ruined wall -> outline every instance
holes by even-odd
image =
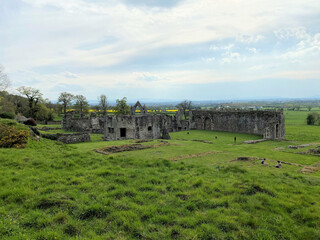
[[[91,141],[90,134],[88,133],[78,133],[66,134],[59,133],[55,134],[44,134],[40,135],[44,138],[45,138],[62,142],[68,144],[74,143],[87,142]]]
[[[244,133],[260,135],[267,139],[285,139],[285,123],[284,118],[283,111],[255,111],[233,110],[193,110],[188,114],[190,114],[189,119],[190,129],[224,131],[238,133]]]
[[[168,138],[168,133],[169,116],[149,114],[145,115],[123,115],[107,116],[105,125],[104,136],[105,140],[113,140],[136,139],[151,139]]]
[[[91,113],[89,117],[82,117],[76,118],[75,116],[75,112],[69,112],[63,117],[62,122],[62,129],[69,131],[83,132],[102,133],[104,132],[104,117],[98,117],[93,113],[92,115]]]
[[[189,120],[183,120],[183,115],[181,110],[178,110],[173,118],[171,117],[170,123],[169,126],[170,132],[175,132],[180,131],[189,130]]]

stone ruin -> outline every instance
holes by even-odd
[[[202,110],[193,110],[189,112],[189,117],[190,129],[207,130],[222,131],[238,133],[242,133],[258,135],[262,135],[264,139],[285,139],[285,121],[284,117],[283,110],[278,111],[272,110]]]
[[[82,116],[76,111],[70,111],[65,114],[62,120],[62,129],[70,131],[82,132],[99,133],[104,133],[104,121],[105,123],[104,117],[99,117],[94,113],[90,113],[89,117]],[[77,114],[80,117],[76,117]]]
[[[170,127],[172,123],[172,118],[168,115],[163,115],[149,114],[146,108],[141,105],[139,100],[135,105],[131,107],[130,111],[130,115],[110,115],[106,116],[105,126],[104,131],[104,140],[114,140],[137,139],[170,139],[169,131],[171,130]],[[140,107],[140,114],[136,114],[136,109]]]
[[[110,115],[98,117],[92,112],[89,117],[75,117],[75,112],[68,112],[64,117],[62,121],[62,128],[66,130],[81,132],[103,133],[105,140],[145,139],[170,139],[169,132],[174,132],[187,130],[191,129],[220,131],[261,135],[265,139],[285,139],[285,124],[283,111],[263,110],[189,110],[189,119],[183,119],[182,111],[177,111],[174,117],[166,114],[156,114],[148,113],[147,109],[141,105],[139,101],[130,108],[130,114],[126,115]],[[136,114],[137,107],[140,109],[140,113]]]

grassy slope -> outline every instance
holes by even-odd
[[[100,140],[101,135],[92,135],[92,142],[69,145],[65,145],[44,139],[39,142],[31,141],[25,150],[0,149],[0,239],[83,239],[87,238],[100,239],[168,239],[172,238],[185,239],[320,239],[320,172],[308,175],[298,172],[302,167],[286,165],[281,169],[274,168],[275,161],[278,160],[305,165],[311,165],[320,161],[318,157],[295,154],[296,150],[289,150],[286,146],[304,143],[320,143],[320,126],[304,126],[304,120],[307,112],[287,112],[287,139],[300,142],[277,142],[269,141],[253,145],[239,144],[234,145],[233,140],[235,134],[204,131],[196,131],[173,133],[170,146],[131,152],[123,152],[107,156],[95,153],[94,149],[110,145],[130,144],[132,141],[105,142]],[[243,162],[229,161],[239,156],[247,156],[267,158],[268,166],[261,166],[258,161]],[[236,134],[238,143],[244,140],[259,138],[251,135]],[[211,141],[216,144],[211,144],[194,141],[194,139]],[[211,152],[211,154],[198,157],[196,154]],[[177,161],[169,160],[181,156],[185,158]]]

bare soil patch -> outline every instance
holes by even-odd
[[[302,168],[301,171],[303,173],[307,174],[311,174],[320,170],[320,167],[310,166],[306,166]]]
[[[154,148],[165,146],[169,146],[170,144],[167,142],[162,142],[159,144],[151,145],[133,144],[122,145],[112,146],[105,147],[94,150],[99,153],[109,155],[109,154],[122,152],[129,151],[134,151],[141,150],[145,149]]]

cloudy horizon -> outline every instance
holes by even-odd
[[[304,98],[320,96],[320,5],[318,1],[285,0],[281,1],[233,0],[228,1],[192,0],[151,1],[143,0],[94,0],[70,0],[66,1],[44,0],[1,0],[0,11],[0,64],[4,66],[12,82],[12,89],[22,86],[29,86],[40,89],[47,98],[55,100],[62,91],[85,95],[89,99],[96,99],[98,95],[105,94],[111,99],[121,98],[125,96],[129,99],[175,99],[208,100],[270,98]]]

